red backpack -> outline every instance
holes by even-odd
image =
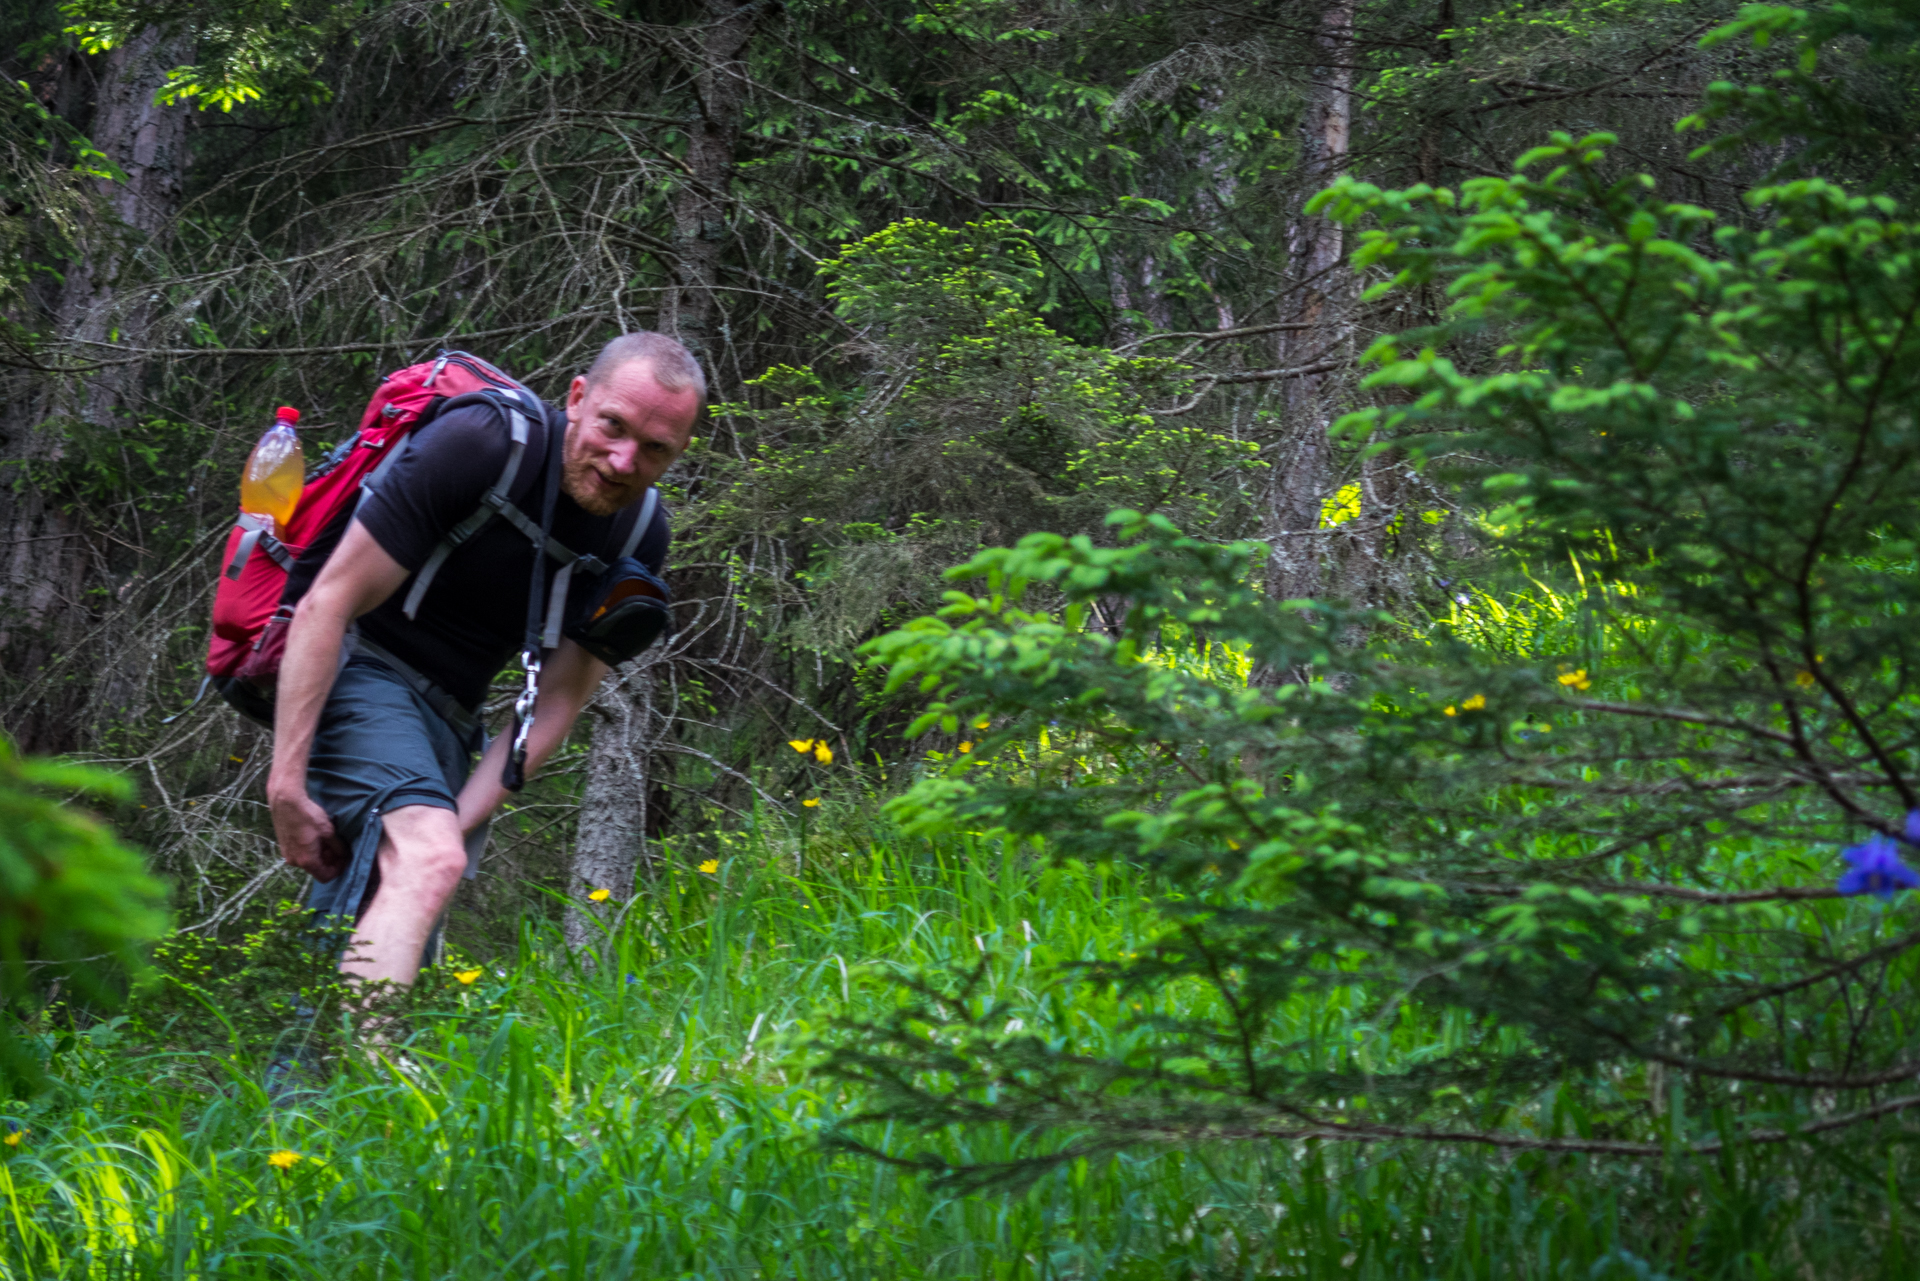
[[[213,609],[213,626],[206,662],[207,681],[243,714],[271,724],[271,699],[293,610],[338,540],[360,501],[378,485],[413,432],[439,415],[452,399],[479,395],[499,405],[510,424],[514,444],[501,479],[487,495],[488,503],[451,534],[417,577],[406,607],[410,617],[445,556],[503,507],[528,439],[527,416],[544,416],[544,407],[531,391],[484,360],[456,350],[390,374],[368,403],[359,431],[330,452],[312,471],[285,528],[277,538],[259,518],[243,513],[226,541]]]

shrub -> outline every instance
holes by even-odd
[[[1337,430],[1360,448],[1401,450],[1489,496],[1488,526],[1514,561],[1579,560],[1587,647],[1492,649],[1322,603],[1265,599],[1253,585],[1255,548],[1188,539],[1163,520],[1118,515],[1122,547],[1042,534],[981,554],[952,577],[983,584],[869,647],[894,684],[932,697],[921,725],[981,740],[895,804],[912,830],[985,829],[1043,840],[1058,858],[1149,864],[1165,874],[1164,933],[1147,949],[1067,968],[1060,993],[1027,1010],[979,999],[971,975],[926,978],[894,1018],[849,1027],[829,1066],[881,1090],[871,1117],[934,1126],[991,1119],[1057,1135],[1036,1165],[1133,1142],[1236,1138],[1447,1142],[1645,1157],[1849,1129],[1920,1103],[1911,1005],[1919,937],[1909,903],[1843,902],[1841,890],[1894,889],[1916,799],[1913,491],[1920,450],[1920,246],[1894,206],[1811,179],[1753,192],[1755,226],[1717,228],[1706,211],[1657,199],[1648,180],[1604,177],[1605,137],[1555,138],[1504,178],[1394,192],[1342,181],[1317,206],[1348,222],[1372,220],[1357,261],[1390,277],[1373,294],[1442,288],[1453,302],[1437,327],[1377,343],[1372,384],[1400,403],[1348,415]],[[1130,1029],[1097,1043],[1072,1010],[1096,998],[1132,1012]],[[1445,355],[1474,333],[1500,344],[1492,368],[1462,370]],[[1839,845],[1865,835],[1843,885]]]
[[[0,999],[8,1007],[0,1016],[0,1073],[27,1084],[39,1080],[40,1066],[21,1039],[19,1015],[35,990],[46,992],[56,977],[80,997],[98,1000],[111,996],[111,975],[139,966],[138,944],[164,929],[163,887],[148,874],[139,853],[120,842],[104,824],[58,799],[73,794],[108,800],[125,799],[129,790],[123,780],[100,771],[55,761],[22,757],[4,735],[0,735]]]

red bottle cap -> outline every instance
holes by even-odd
[[[292,424],[297,424],[302,414],[296,407],[283,406],[276,409],[276,419],[284,420]]]

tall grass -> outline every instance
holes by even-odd
[[[464,986],[445,972],[439,1010],[418,1019],[405,1055],[346,1063],[323,1091],[276,1111],[259,1085],[263,1046],[190,1054],[136,1045],[110,1024],[89,1031],[55,1060],[60,1086],[15,1119],[30,1129],[0,1157],[0,1278],[569,1278],[1179,1277],[1448,1278],[1905,1275],[1883,1248],[1855,1256],[1862,1235],[1901,1234],[1884,1198],[1891,1161],[1851,1153],[1865,1197],[1840,1197],[1775,1151],[1689,1167],[1426,1149],[1232,1145],[1131,1153],[1071,1167],[1021,1191],[963,1194],[821,1141],[859,1102],[806,1072],[807,1045],[838,1015],[880,1016],[897,1000],[894,971],[992,962],[983,994],[1029,1005],[1043,997],[1058,963],[1126,951],[1151,929],[1151,885],[1135,871],[1058,867],[1002,844],[935,846],[883,838],[837,849],[816,829],[804,871],[792,872],[792,845],[742,837],[711,873],[676,868],[630,906],[612,902],[593,962],[567,956],[544,926],[526,926],[516,954]],[[968,1162],[1005,1161],[1041,1138],[977,1129],[933,1136],[865,1133],[877,1147]],[[1088,1027],[1125,1027],[1110,1009],[1089,1008]],[[1874,1261],[1858,1272],[1832,1268],[1855,1257]]]

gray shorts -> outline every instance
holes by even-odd
[[[330,882],[314,882],[307,905],[318,913],[355,922],[363,915],[379,885],[377,852],[382,832],[381,814],[411,804],[457,811],[457,796],[485,742],[484,729],[464,733],[447,722],[403,677],[370,655],[354,654],[339,672],[324,708],[311,751],[307,775],[308,794],[326,812],[351,855],[347,871]],[[475,875],[487,833],[484,825],[467,839],[468,877]],[[429,964],[438,950],[438,926],[421,964]]]

